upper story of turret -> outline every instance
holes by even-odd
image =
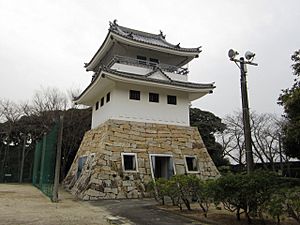
[[[94,72],[93,79],[86,89],[74,100],[76,104],[81,104],[93,107],[92,120],[92,129],[110,119],[177,125],[189,126],[189,107],[191,102],[204,96],[209,93],[215,88],[214,83],[193,83],[188,81],[188,69],[185,65],[201,53],[201,48],[182,48],[180,44],[174,45],[167,42],[163,33],[157,34],[152,34],[120,26],[115,21],[110,24],[108,33],[103,43],[89,62],[85,64],[86,70]]]
[[[172,80],[187,81],[188,69],[184,66],[193,59],[198,57],[198,56],[201,51],[201,47],[195,48],[184,48],[180,46],[180,43],[176,45],[170,43],[166,41],[166,36],[161,32],[158,34],[153,34],[136,30],[118,25],[116,21],[110,23],[109,31],[103,43],[89,62],[85,64],[86,71],[93,71],[96,73],[103,67],[109,68],[121,72],[127,72],[141,75],[145,75],[154,70],[152,68],[158,68],[168,75]]]

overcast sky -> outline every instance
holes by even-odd
[[[282,89],[291,86],[293,79],[290,58],[294,51],[300,48],[300,0],[253,0],[249,1],[241,0],[213,0],[209,1],[199,0],[137,1],[63,0],[0,0],[0,97],[16,101],[24,101],[30,99],[36,90],[42,87],[56,87],[62,90],[73,88],[78,88],[82,90],[89,84],[92,74],[84,71],[84,62],[88,62],[100,46],[108,32],[109,22],[118,19],[118,24],[136,29],[158,34],[161,29],[166,35],[167,41],[176,44],[180,42],[182,47],[195,47],[202,46],[203,51],[198,58],[192,61],[189,65],[190,70],[189,79],[194,82],[215,82],[216,88],[213,94],[204,97],[194,102],[193,106],[210,111],[222,117],[240,109],[241,105],[240,95],[239,70],[235,64],[229,61],[227,53],[230,48],[234,48],[243,55],[247,50],[255,51],[258,67],[248,67],[248,83],[250,108],[258,112],[282,113],[282,108],[275,103]]]

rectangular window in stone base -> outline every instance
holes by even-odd
[[[150,166],[153,180],[154,179],[162,178],[166,179],[170,179],[174,174],[175,176],[176,172],[173,160],[173,156],[168,154],[149,154],[150,160]]]
[[[80,176],[84,167],[88,156],[86,155],[82,155],[84,156],[80,156],[78,160],[77,171],[76,178],[77,180]]]
[[[198,164],[196,156],[185,156],[185,160],[186,168],[187,172],[197,172],[199,171],[198,166]]]
[[[137,154],[135,153],[121,153],[122,163],[122,167],[124,172],[138,172],[137,159]]]

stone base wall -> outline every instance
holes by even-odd
[[[176,174],[187,174],[184,156],[197,156],[199,172],[195,173],[202,179],[212,179],[220,176],[205,147],[197,128],[180,126],[149,123],[145,123],[114,120],[109,120],[96,128],[86,132],[76,156],[67,176],[64,181],[64,185],[75,195],[79,198],[85,200],[108,199],[135,198],[147,197],[145,190],[145,185],[152,180],[152,177],[149,154],[165,154],[172,155]],[[123,171],[121,153],[137,153],[138,172],[127,172]],[[83,156],[88,156],[80,175],[77,174],[78,166],[78,159]]]

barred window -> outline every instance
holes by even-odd
[[[176,105],[177,103],[177,97],[176,96],[168,95],[167,98],[167,103],[169,104]]]
[[[155,93],[149,93],[149,102],[154,102],[158,103],[159,101],[159,94]]]
[[[130,90],[129,94],[129,98],[133,100],[140,100],[140,91]]]

